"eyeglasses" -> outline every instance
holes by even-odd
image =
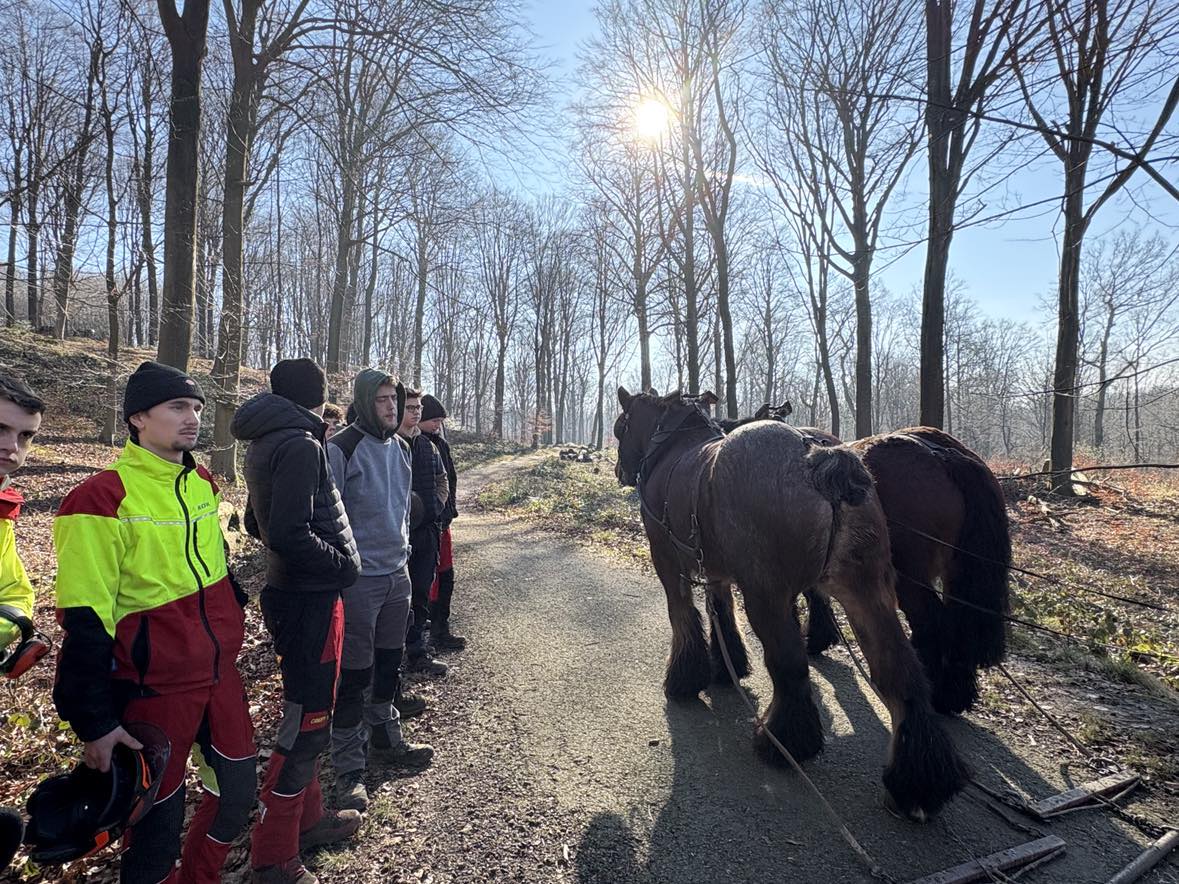
[[[407,405],[405,408],[406,411],[416,412],[420,412],[423,410],[423,406],[419,404],[420,405]]]

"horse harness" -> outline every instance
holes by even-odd
[[[704,574],[704,553],[699,541],[699,527],[697,517],[697,510],[700,482],[696,481],[691,487],[689,513],[691,532],[687,542],[678,537],[670,523],[668,499],[665,495],[662,517],[651,509],[643,493],[643,474],[649,461],[653,461],[661,446],[676,433],[709,428],[712,433],[710,440],[724,438],[724,433],[718,425],[697,407],[694,411],[679,412],[666,428],[661,420],[651,438],[651,446],[641,459],[636,476],[636,487],[641,511],[662,528],[673,545],[694,562],[695,567],[692,573],[681,571],[681,577],[691,584],[703,584],[708,582],[696,576]],[[668,475],[668,488],[680,463],[688,452],[684,450],[671,466]],[[704,417],[707,423],[684,426],[685,421],[696,415]]]

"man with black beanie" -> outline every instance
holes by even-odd
[[[437,652],[463,650],[466,646],[466,638],[450,630],[451,603],[454,590],[453,550],[450,525],[458,513],[456,504],[457,478],[449,444],[445,438],[443,427],[448,414],[441,401],[432,395],[426,393],[422,398],[422,413],[419,425],[423,435],[432,443],[440,456],[448,478],[449,492],[439,520],[440,534],[438,563],[429,598],[431,644]]]
[[[437,452],[418,426],[423,408],[420,390],[408,389],[405,395],[404,415],[397,432],[408,444],[411,454],[413,502],[410,523],[410,541],[411,551],[408,568],[412,589],[412,615],[406,641],[406,672],[429,676],[445,676],[449,668],[446,664],[432,658],[424,628],[428,617],[429,592],[437,565],[439,546],[439,520],[444,506],[440,490],[448,490],[441,460]],[[439,488],[439,476],[444,488]]]
[[[85,480],[64,498],[52,526],[58,564],[55,590],[58,619],[64,629],[53,695],[58,712],[84,744],[83,762],[100,771],[109,771],[115,745],[141,746],[122,724],[143,721],[166,734],[172,748],[152,810],[124,834],[121,882],[211,884],[221,880],[221,869],[232,842],[247,823],[256,797],[255,746],[245,691],[236,663],[244,635],[244,599],[230,575],[218,516],[219,491],[210,474],[193,460],[205,398],[197,381],[173,367],[146,361],[129,377],[122,407],[131,438],[114,464]],[[200,757],[204,791],[181,850],[187,762],[193,745]]]
[[[249,493],[245,527],[267,547],[267,580],[261,596],[262,613],[279,659],[284,695],[284,711],[259,798],[264,811],[253,833],[251,852],[253,881],[313,884],[317,879],[303,867],[298,850],[350,838],[361,825],[361,815],[355,810],[324,811],[318,775],[319,757],[329,742],[336,684],[339,677],[344,614],[340,593],[357,581],[361,563],[348,518],[333,480],[323,443],[326,426],[321,416],[327,397],[326,375],[311,359],[291,359],[278,362],[270,372],[271,392],[258,394],[238,408],[230,428],[235,437],[250,443],[246,454],[245,475]]]

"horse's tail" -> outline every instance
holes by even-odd
[[[842,504],[855,505],[863,504],[873,486],[872,477],[860,458],[853,452],[843,447],[823,447],[815,445],[811,448],[806,457],[810,470],[812,484],[829,502],[835,510]]]
[[[953,578],[945,582],[948,635],[964,661],[983,667],[995,665],[1005,657],[1007,634],[1006,614],[1010,611],[1009,568],[1012,558],[1010,532],[1003,493],[993,473],[979,457],[951,437],[944,437],[954,444],[939,440],[949,454],[944,461],[950,476],[963,496],[964,519],[954,555]]]

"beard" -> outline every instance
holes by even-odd
[[[190,452],[196,448],[200,437],[195,436],[190,439],[186,437],[180,437],[173,443],[172,448],[174,451],[185,452]]]

